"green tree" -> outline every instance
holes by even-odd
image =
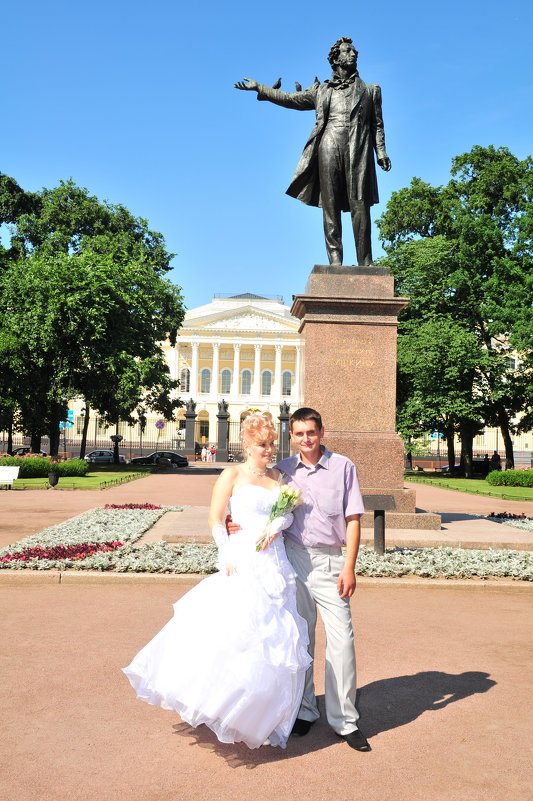
[[[472,337],[470,350],[461,348],[458,366],[462,378],[448,386],[448,392],[461,401],[454,414],[453,426],[460,431],[463,458],[467,469],[472,449],[472,440],[481,420],[500,427],[505,444],[507,466],[513,466],[512,432],[529,425],[533,400],[533,277],[531,268],[533,253],[533,163],[530,156],[521,162],[505,148],[475,146],[471,151],[453,159],[450,182],[445,187],[433,187],[417,178],[407,187],[394,194],[377,224],[387,255],[384,261],[396,276],[398,293],[412,298],[401,317],[399,352],[418,348],[425,322],[439,325],[444,322],[459,340],[459,330]],[[400,416],[413,405],[408,396],[416,390],[417,379],[400,364]],[[453,370],[443,349],[443,371],[450,367],[448,378],[453,378]],[[520,365],[511,365],[510,356],[514,349],[520,354]],[[418,397],[420,403],[432,406],[423,392]],[[422,355],[418,361],[417,370],[425,369]]]
[[[17,420],[31,437],[36,450],[41,433],[50,432],[51,453],[58,451],[60,422],[64,419],[67,400],[80,395],[108,421],[144,419],[149,409],[170,418],[180,401],[170,397],[178,382],[172,381],[159,344],[168,337],[173,344],[184,314],[180,290],[166,278],[171,255],[165,251],[162,235],[149,230],[145,220],[134,217],[123,207],[100,202],[70,181],[19,204],[18,217],[4,201],[5,217],[9,211],[12,225],[10,257],[4,257],[0,274],[0,367],[4,378],[0,382],[0,402],[6,410],[16,408]],[[12,183],[3,200],[17,194],[16,183]]]

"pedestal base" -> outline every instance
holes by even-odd
[[[415,514],[415,492],[404,490],[404,445],[395,428],[396,384],[396,344],[398,313],[408,304],[408,298],[394,297],[394,279],[388,269],[374,266],[360,267],[314,265],[304,295],[295,295],[291,313],[300,318],[305,351],[303,385],[305,405],[320,410],[325,426],[325,445],[331,450],[347,456],[356,464],[363,494],[394,496],[396,510],[386,512],[386,525],[395,528],[441,528],[439,515]],[[372,526],[373,514],[363,517],[363,525]]]

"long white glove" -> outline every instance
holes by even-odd
[[[281,531],[289,527],[293,521],[293,516],[290,512],[275,518],[274,520],[268,524],[263,535],[257,542],[256,550],[263,550],[268,547],[271,543]]]
[[[221,524],[218,524],[213,527],[211,532],[214,540],[218,548],[218,556],[216,565],[217,569],[224,571],[226,563],[228,560],[228,555],[230,543],[228,535],[225,526]]]
[[[289,512],[284,515],[275,518],[270,524],[270,533],[272,538],[280,532],[285,529],[289,527],[292,523],[294,518],[292,513]]]

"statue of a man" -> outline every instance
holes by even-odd
[[[357,53],[350,38],[343,37],[334,44],[328,56],[333,72],[332,78],[322,85],[317,81],[305,91],[286,93],[245,78],[234,85],[237,89],[257,91],[258,100],[266,100],[285,107],[300,110],[316,109],[316,124],[306,145],[287,193],[308,205],[322,207],[326,247],[330,265],[341,265],[343,255],[342,240],[341,211],[350,211],[359,265],[372,265],[370,206],[378,202],[378,195],[374,153],[381,168],[387,172],[392,165],[386,153],[381,104],[381,91],[379,86],[366,84],[360,79],[357,69]]]

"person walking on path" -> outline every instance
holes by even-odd
[[[345,457],[328,451],[321,443],[324,433],[321,416],[316,410],[304,407],[295,411],[290,418],[290,434],[299,454],[282,460],[276,466],[283,474],[288,485],[299,490],[304,502],[293,511],[293,523],[284,530],[286,552],[296,574],[298,612],[306,619],[309,630],[309,653],[313,657],[318,607],[326,630],[326,660],[325,695],[327,720],[334,731],[345,739],[350,747],[360,751],[370,751],[370,745],[358,726],[359,713],[356,707],[356,664],[350,602],[356,587],[355,568],[360,539],[360,518],[364,510],[355,464]],[[320,715],[317,703],[311,664],[307,672],[302,703],[292,731],[295,736],[305,736]],[[228,532],[233,535],[240,528],[228,520]],[[346,554],[342,553],[342,546],[346,546]]]

